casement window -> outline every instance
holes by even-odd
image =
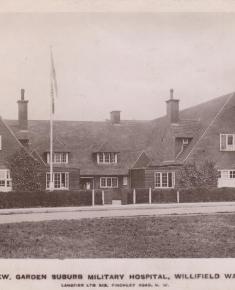
[[[117,153],[111,152],[110,153],[106,152],[99,152],[101,153],[97,153],[97,163],[100,164],[112,164],[117,163]]]
[[[65,190],[69,189],[69,173],[67,172],[55,172],[53,173],[54,189],[61,190]],[[46,189],[49,189],[50,177],[50,173],[47,173],[46,178]]]
[[[101,177],[100,180],[100,187],[103,188],[117,188],[118,186],[118,178],[116,177]]]
[[[235,151],[235,134],[220,134],[220,151]]]
[[[12,180],[10,174],[10,170],[6,169],[1,169],[0,172],[0,191],[11,191],[12,189]]]
[[[235,170],[219,170],[219,178],[224,179],[235,179]]]
[[[123,176],[123,185],[126,186],[128,185],[128,177],[127,176]]]
[[[68,163],[68,152],[55,152],[53,155],[53,163],[57,164],[61,164]],[[50,154],[48,151],[47,156],[47,162],[49,165],[50,161]]]
[[[174,188],[175,184],[175,172],[155,172],[155,188]]]

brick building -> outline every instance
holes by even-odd
[[[229,94],[181,111],[179,109],[179,100],[175,99],[171,89],[170,98],[166,102],[166,116],[149,121],[136,121],[122,120],[120,111],[111,112],[110,119],[103,122],[61,121],[54,121],[54,185],[57,190],[93,189],[111,189],[117,192],[124,188],[174,188],[177,183],[177,171],[179,167],[188,162],[195,161],[199,163],[207,159],[215,162],[220,174],[218,181],[218,187],[235,187],[235,131],[234,127],[235,121],[235,94]],[[49,121],[28,120],[27,111],[28,104],[22,89],[18,107],[19,111],[18,120],[0,120],[1,143],[0,158],[0,190],[12,190],[10,174],[5,159],[16,150],[22,147],[35,158],[39,158],[45,167],[45,190],[49,185],[49,138],[50,126]]]

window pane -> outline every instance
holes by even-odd
[[[111,178],[107,178],[107,187],[112,187],[112,179]]]
[[[105,153],[105,162],[108,163],[110,162],[110,154],[109,153]]]
[[[230,178],[235,178],[235,171],[230,171]]]
[[[233,146],[233,135],[228,135],[227,138],[227,144],[231,146],[232,144]]]
[[[5,187],[5,180],[0,180],[0,187]]]
[[[156,175],[156,182],[155,186],[157,187],[161,187],[160,176],[161,176],[159,172],[157,172]]]
[[[61,187],[64,187],[65,189],[65,185],[66,181],[64,180],[66,180],[65,173],[61,173]]]
[[[162,173],[162,187],[168,187],[167,177],[167,173]]]
[[[54,187],[56,188],[60,188],[60,185],[61,177],[60,173],[55,173],[54,176]]]
[[[128,178],[129,177],[125,176],[123,178],[123,185],[128,185]]]
[[[101,187],[106,187],[106,179],[105,178],[101,178]]]
[[[103,153],[99,153],[99,162],[102,163],[104,162]]]
[[[117,187],[118,186],[118,182],[117,178],[112,178],[112,187]]]
[[[111,163],[115,163],[115,154],[114,153],[110,153],[110,161]]]
[[[168,174],[168,187],[173,187],[173,175],[170,171]]]
[[[62,164],[63,163],[67,163],[66,162],[67,153],[62,153],[61,156],[62,154],[61,159]]]
[[[220,146],[222,150],[225,150],[226,148],[226,135],[224,134],[221,135]]]

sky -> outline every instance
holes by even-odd
[[[55,108],[55,118],[59,120],[72,120],[101,121],[109,118],[109,112],[113,110],[121,110],[123,119],[149,120],[164,115],[166,110],[165,102],[169,97],[169,90],[173,87],[175,98],[180,98],[180,109],[186,108],[228,93],[235,91],[235,13],[0,13],[0,115],[7,119],[17,119],[17,101],[20,96],[20,89],[24,88],[26,92],[26,97],[29,101],[29,119],[48,119],[50,110],[50,47],[52,45],[58,85],[58,95]]]

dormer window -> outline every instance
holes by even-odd
[[[113,164],[117,163],[117,153],[111,152],[101,152],[97,153],[97,163],[100,164]]]
[[[68,162],[68,152],[54,152],[53,155],[53,163],[58,164],[67,164]],[[50,161],[50,154],[48,151],[47,156],[47,162],[49,165]]]
[[[188,145],[189,143],[189,139],[187,138],[183,138],[182,143],[184,145]]]
[[[235,151],[235,134],[220,134],[220,151]]]

